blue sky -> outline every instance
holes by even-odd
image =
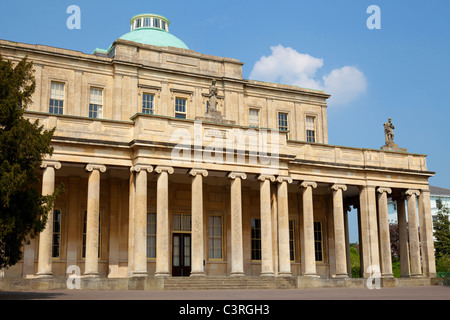
[[[2,3],[0,14],[0,39],[65,48],[90,53],[97,47],[106,49],[115,40],[129,31],[129,18],[140,13],[158,13],[170,19],[170,32],[184,41],[191,49],[202,53],[239,59],[243,64],[244,78],[249,78],[256,63],[264,56],[273,55],[272,47],[290,48],[300,56],[309,56],[322,63],[308,76],[324,86],[324,77],[349,65],[363,74],[366,86],[351,101],[338,105],[328,104],[329,144],[379,149],[384,143],[383,124],[390,116],[395,126],[395,142],[410,152],[427,154],[428,169],[437,173],[430,181],[431,185],[450,188],[450,101],[450,18],[450,0],[421,1],[373,0],[256,1],[252,0],[228,1],[75,1],[54,0],[31,1],[15,0]],[[74,4],[81,8],[81,30],[71,30],[66,27],[67,7]],[[381,11],[381,30],[369,30],[365,24],[370,15],[366,11],[370,5],[378,5]]]

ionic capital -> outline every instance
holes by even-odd
[[[247,178],[247,177],[246,173],[242,172],[230,172],[227,177],[230,179],[240,178],[243,179],[243,180]]]
[[[317,187],[317,183],[313,181],[305,181],[307,180],[300,182],[298,185],[303,188],[307,188],[310,187],[315,188]]]
[[[281,183],[283,182],[292,183],[293,181],[292,177],[288,176],[278,176],[276,179],[277,182]]]
[[[169,174],[173,174],[174,172],[174,171],[173,167],[167,166],[158,166],[155,168],[155,172],[158,173],[167,172]]]
[[[106,166],[101,164],[90,163],[86,165],[85,170],[89,172],[92,172],[94,170],[98,170],[103,173],[106,171]]]
[[[203,177],[207,177],[208,175],[208,171],[204,169],[192,168],[194,169],[192,169],[188,171],[189,175],[190,175],[194,177],[198,175],[202,175]]]
[[[271,175],[264,175],[262,174],[257,177],[257,179],[258,181],[263,182],[267,180],[272,181],[270,182],[275,182],[275,176]]]
[[[414,195],[419,196],[420,194],[420,190],[414,189],[409,189],[403,193],[407,196],[411,196]]]
[[[333,191],[338,191],[340,188],[342,191],[346,191],[347,190],[347,186],[344,184],[335,184],[329,188]]]
[[[137,164],[136,165],[131,167],[130,170],[130,172],[140,172],[141,170],[145,170],[149,173],[153,172],[153,166],[149,165]]]
[[[59,161],[51,160],[43,160],[40,167],[43,169],[47,168],[48,167],[53,167],[55,169],[60,169],[61,167],[61,163]]]
[[[377,190],[377,192],[381,194],[386,193],[390,194],[392,193],[392,189],[387,187],[379,187]]]

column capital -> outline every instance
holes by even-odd
[[[140,172],[141,170],[145,170],[149,173],[153,172],[153,166],[149,165],[140,164],[136,164],[130,168],[130,172]]]
[[[208,175],[208,171],[205,169],[195,168],[188,170],[188,174],[194,177],[198,175],[202,175],[203,177],[207,177]]]
[[[333,191],[339,191],[337,190],[342,189],[342,191],[346,191],[347,190],[347,186],[344,184],[337,184],[337,183],[333,185],[329,188]]]
[[[226,176],[230,179],[240,178],[244,180],[248,177],[247,176],[246,173],[242,172],[231,172]]]
[[[91,172],[94,170],[98,170],[103,173],[104,172],[106,171],[106,166],[101,164],[90,163],[86,165],[85,168],[86,171]]]
[[[43,160],[40,167],[43,169],[47,168],[48,167],[54,167],[56,169],[60,169],[61,167],[61,163],[59,161],[51,160]]]
[[[155,168],[155,172],[158,173],[167,172],[169,174],[173,174],[174,172],[174,171],[173,167],[167,166],[158,166]]]
[[[403,193],[407,196],[411,196],[414,195],[419,196],[420,194],[420,190],[416,189],[409,189]]]
[[[275,176],[271,175],[266,175],[262,174],[258,176],[257,175],[257,180],[261,182],[263,182],[267,180],[272,181],[270,182],[275,182]]]
[[[292,183],[293,181],[292,177],[288,176],[278,176],[276,179],[277,182],[281,183],[283,182]]]
[[[313,181],[309,181],[306,180],[301,182],[298,184],[301,188],[313,187],[311,188],[317,188],[317,183]]]
[[[377,187],[377,192],[381,194],[386,193],[390,194],[392,193],[392,189],[388,187],[379,187],[378,189]]]

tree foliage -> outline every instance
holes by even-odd
[[[446,206],[440,201],[437,201],[437,207],[438,209],[435,221],[434,222],[434,231],[435,243],[434,241],[436,260],[436,268],[438,272],[450,272],[450,222],[449,218],[450,214],[450,209]]]
[[[60,188],[53,195],[45,196],[40,195],[39,188],[39,169],[44,155],[51,155],[53,150],[50,144],[54,130],[46,130],[36,121],[32,123],[23,117],[24,111],[31,102],[31,98],[36,86],[34,76],[33,64],[25,57],[15,65],[10,61],[4,60],[0,54],[0,194],[0,268],[8,267],[17,263],[22,257],[21,249],[28,239],[33,237],[45,228],[47,213],[52,207]]]

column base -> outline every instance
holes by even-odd
[[[35,279],[40,279],[49,280],[53,279],[53,277],[52,273],[38,273],[37,275],[36,273]]]
[[[204,271],[191,271],[190,277],[205,277],[206,275]]]
[[[423,274],[411,274],[411,278],[423,278],[424,277]]]
[[[99,277],[99,273],[85,273],[83,276],[84,279],[98,279]]]
[[[275,276],[273,272],[263,272],[259,275],[262,277],[273,277]]]
[[[382,273],[381,278],[391,279],[394,278],[393,274],[391,273],[387,274],[383,274]]]
[[[288,272],[279,272],[277,276],[280,277],[292,277],[292,274]]]
[[[243,277],[245,276],[244,272],[231,272],[230,275],[232,277]]]
[[[348,274],[336,274],[335,278],[340,279],[345,279],[349,278]]]
[[[135,278],[144,278],[148,277],[148,273],[144,271],[135,271],[137,272],[133,272],[132,277]]]
[[[155,277],[160,278],[167,278],[171,276],[169,272],[157,272],[156,274],[155,272]]]
[[[304,274],[303,276],[304,278],[319,279],[320,277],[320,276],[314,273],[315,274]]]

